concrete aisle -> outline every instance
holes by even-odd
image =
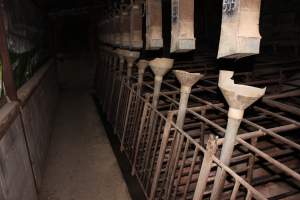
[[[97,110],[92,98],[89,94],[76,91],[72,92],[66,92],[62,94],[61,100],[59,105],[47,162],[46,170],[40,194],[40,200],[126,200],[130,198],[126,184],[124,180],[103,126],[100,121]]]

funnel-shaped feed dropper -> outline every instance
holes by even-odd
[[[203,75],[199,73],[190,73],[185,71],[179,70],[175,70],[174,72],[181,85],[181,92],[180,99],[179,110],[176,123],[179,128],[182,128],[184,123],[186,112],[187,107],[190,93],[191,93],[191,90],[192,86],[202,78],[203,78]]]
[[[220,71],[219,82],[219,86],[226,100],[229,105],[228,119],[227,126],[225,134],[224,143],[221,152],[220,159],[225,165],[229,166],[232,155],[234,149],[236,138],[240,124],[243,118],[244,110],[255,102],[265,94],[266,88],[262,89],[245,85],[235,84],[233,78],[234,73],[230,71]],[[215,200],[219,199],[222,193],[226,177],[226,172],[219,167],[217,171],[212,193],[211,199]]]
[[[140,54],[140,52],[134,51],[125,51],[125,54],[124,54],[127,64],[127,77],[129,81],[129,77],[130,78],[132,74],[132,70],[134,62],[139,58]]]
[[[141,91],[141,90],[143,82],[144,77],[144,73],[146,69],[149,65],[149,61],[145,60],[139,60],[138,64],[137,62],[138,72],[138,92],[140,95]]]
[[[155,81],[153,99],[152,104],[155,109],[157,106],[159,95],[163,78],[164,75],[173,67],[174,61],[173,59],[163,58],[157,58],[149,62],[149,64],[152,70],[155,75]]]

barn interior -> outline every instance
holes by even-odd
[[[0,200],[155,200],[200,200],[204,199],[219,200],[251,199],[262,200],[300,200],[300,136],[297,136],[300,126],[300,0],[74,0],[0,0]]]

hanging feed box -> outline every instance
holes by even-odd
[[[143,21],[142,14],[142,6],[143,5],[135,3],[137,4],[133,4],[131,8],[130,31],[130,42],[131,48],[137,49],[141,49],[143,47],[142,32],[142,19]]]
[[[261,0],[223,0],[223,13],[222,20],[221,33],[219,47],[218,58],[224,57],[227,58],[240,58],[252,55],[259,54],[260,44],[261,37],[259,31],[259,22],[260,12]]]
[[[128,12],[127,8],[123,8],[121,12],[120,19],[120,28],[121,42],[120,46],[125,48],[130,46],[130,16]]]
[[[116,47],[120,46],[121,41],[120,30],[120,16],[117,12],[114,16],[113,21],[113,30],[114,46],[118,46]]]
[[[162,7],[161,0],[146,0],[146,49],[148,50],[152,50],[159,49],[163,47],[162,28]]]
[[[171,48],[171,52],[187,52],[195,49],[194,25],[194,0],[172,0],[172,27]]]

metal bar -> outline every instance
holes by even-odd
[[[13,75],[13,70],[12,66],[10,62],[9,54],[6,36],[5,24],[4,19],[5,21],[5,16],[4,5],[3,1],[1,1],[0,10],[0,52],[2,60],[3,68],[3,79],[6,93],[8,97],[11,101],[18,101],[17,95],[17,91]]]

